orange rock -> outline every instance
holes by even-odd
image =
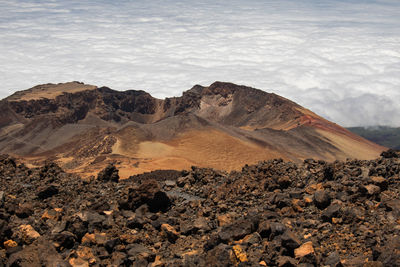
[[[199,253],[199,251],[197,250],[192,250],[187,252],[186,252],[181,255],[184,256],[189,256],[198,255]]]
[[[342,218],[337,218],[333,217],[332,219],[332,223],[335,224],[341,223],[343,221]]]
[[[295,257],[297,258],[301,258],[305,256],[310,254],[314,254],[315,252],[311,241],[310,241],[303,244],[298,248],[294,250]]]
[[[260,235],[256,232],[248,235],[247,235],[242,239],[236,242],[240,244],[244,243],[248,243],[251,244],[260,243],[262,239]]]
[[[232,221],[232,216],[229,214],[223,214],[218,216],[217,215],[218,225],[221,226],[222,226],[230,224]]]
[[[156,256],[155,261],[149,264],[148,267],[160,267],[164,266],[164,264],[161,260],[161,257],[160,256]]]
[[[246,262],[248,261],[246,253],[244,251],[240,245],[236,245],[232,247],[233,252],[236,259],[239,263],[242,262]]]
[[[73,267],[89,267],[89,263],[86,261],[80,258],[71,258],[69,261],[70,265]]]
[[[86,233],[82,238],[82,244],[91,244],[104,245],[107,241],[107,237],[106,233],[96,233],[92,234]]]
[[[312,196],[304,196],[304,198],[303,198],[306,204],[310,204],[313,203],[313,199]]]
[[[35,240],[40,237],[40,234],[30,225],[20,225],[19,228],[20,232],[22,236],[22,238],[25,242],[29,244],[33,242]]]
[[[301,206],[305,204],[300,200],[298,199],[293,199],[292,202],[292,207],[295,211],[299,212],[303,212],[304,211],[302,207]]]
[[[11,240],[8,240],[3,243],[5,249],[14,248],[12,247],[17,247],[18,245],[15,241]]]
[[[138,239],[137,235],[133,234],[123,234],[119,237],[122,242],[129,244],[136,242]]]
[[[162,234],[171,242],[175,242],[176,238],[177,240],[179,236],[179,234],[171,225],[167,224],[162,224],[161,227]]]
[[[80,258],[87,261],[91,264],[94,264],[96,261],[95,257],[91,248],[83,246],[80,246],[77,250],[76,252],[79,258]]]
[[[111,210],[109,211],[103,211],[104,214],[108,216],[112,214],[114,212]]]
[[[62,209],[56,208],[55,209],[47,210],[45,210],[41,217],[42,219],[46,219],[55,220],[55,221],[59,219],[61,215]]]
[[[95,236],[95,243],[98,245],[103,245],[107,242],[108,238],[106,234],[107,233],[96,233]]]
[[[81,243],[84,244],[88,244],[95,243],[95,235],[93,234],[86,233],[82,238]]]
[[[304,239],[308,239],[308,238],[312,237],[312,234],[310,233],[303,236]]]

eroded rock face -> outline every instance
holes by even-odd
[[[139,175],[117,182],[106,182],[102,179],[83,180],[78,176],[66,173],[50,161],[43,168],[29,169],[9,156],[0,156],[0,265],[21,266],[260,266],[400,266],[400,253],[399,248],[400,224],[400,160],[396,157],[384,157],[370,161],[349,160],[345,162],[337,161],[329,164],[322,161],[307,160],[300,164],[275,160],[243,167],[242,171],[227,173],[210,169],[194,168],[179,175],[161,171]],[[111,176],[118,170],[112,168]]]

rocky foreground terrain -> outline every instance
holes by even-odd
[[[119,180],[117,169],[111,165],[99,173],[97,177],[86,179],[65,172],[51,161],[40,168],[29,169],[8,156],[1,156],[0,164],[0,266],[210,266],[400,266],[400,154],[393,151],[383,152],[380,158],[369,161],[351,160],[329,163],[323,161],[305,160],[302,164],[273,160],[243,167],[242,171],[228,173],[214,170],[193,167],[191,171],[157,171]]]

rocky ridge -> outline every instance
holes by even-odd
[[[400,153],[388,150],[375,160],[357,160],[337,161],[330,163],[308,159],[298,164],[277,159],[244,166],[241,171],[224,172],[211,169],[194,167],[189,171],[157,171],[120,180],[116,166],[109,165],[95,177],[82,179],[78,176],[65,173],[56,163],[48,162],[42,167],[31,169],[4,154],[0,159],[0,265],[15,266],[310,266],[400,266]]]
[[[56,161],[64,170],[88,176],[94,175],[110,163],[114,163],[119,168],[121,177],[126,178],[132,175],[159,169],[189,169],[193,165],[230,171],[239,170],[245,163],[254,164],[261,160],[277,158],[299,162],[307,158],[312,158],[330,161],[349,158],[368,159],[376,158],[385,148],[366,140],[327,120],[291,101],[278,95],[249,87],[222,82],[216,82],[206,87],[198,85],[184,92],[182,96],[163,99],[158,99],[143,91],[130,90],[126,91],[116,91],[109,88],[86,85],[78,82],[61,84],[50,84],[37,86],[27,90],[18,92],[0,101],[0,153],[9,154],[24,160],[30,166],[39,166],[49,159]]]

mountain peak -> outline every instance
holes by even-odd
[[[48,99],[53,99],[59,95],[66,93],[74,93],[86,90],[93,90],[97,88],[96,86],[85,84],[82,82],[74,81],[72,82],[61,83],[55,84],[49,83],[35,86],[29,89],[17,92],[6,98],[9,101],[24,101],[43,99],[43,98]]]
[[[216,82],[207,87],[196,85],[178,97],[157,99],[144,91],[129,90],[121,92],[105,87],[98,87],[77,82],[40,85],[24,91],[18,92],[0,102],[0,152],[22,157],[29,163],[39,162],[50,157],[55,159],[65,168],[88,175],[109,163],[118,163],[126,176],[156,169],[184,169],[194,165],[230,170],[238,169],[244,164],[250,164],[262,160],[277,158],[298,161],[308,158],[328,160],[344,159],[349,157],[367,159],[377,157],[384,148],[370,142],[322,118],[310,111],[283,97],[257,89],[232,83]]]

